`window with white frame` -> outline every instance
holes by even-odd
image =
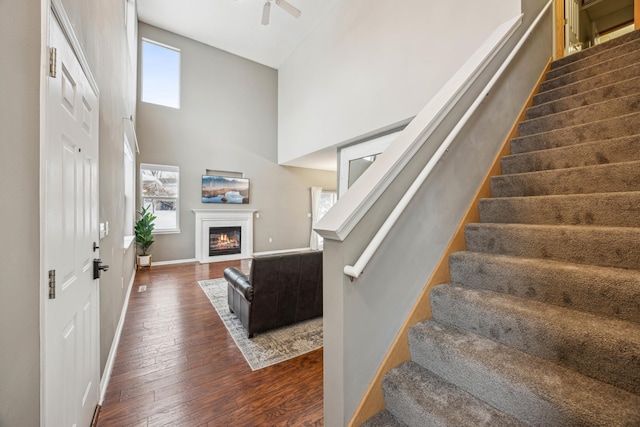
[[[319,206],[319,211],[318,220],[322,218],[337,201],[337,191],[327,191],[323,190],[320,197]]]
[[[154,232],[158,233],[167,232],[179,232],[179,170],[178,166],[146,164],[140,164],[140,173],[141,202],[143,207],[151,207],[151,212],[156,216]]]
[[[124,243],[124,247],[127,249],[133,240],[134,233],[135,211],[135,167],[133,153],[129,141],[125,133],[124,138],[124,154],[123,158],[124,176]]]
[[[142,39],[141,70],[141,101],[155,104],[180,109],[180,50],[175,48],[158,43],[147,39]]]

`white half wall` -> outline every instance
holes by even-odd
[[[338,4],[278,71],[278,160],[280,164],[297,165],[303,157],[414,116],[480,45],[498,26],[521,11],[519,0],[463,0],[452,2],[429,0],[396,0],[392,2],[377,0],[348,0]]]

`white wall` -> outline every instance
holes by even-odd
[[[140,36],[177,48],[181,50],[181,109],[174,109],[138,101],[137,131],[140,148],[139,162],[180,166],[180,234],[158,234],[151,249],[154,261],[169,261],[195,258],[195,216],[191,209],[225,209],[231,207],[226,205],[206,204],[201,203],[201,177],[209,169],[213,170],[241,172],[251,180],[250,204],[231,206],[239,209],[258,209],[261,218],[254,220],[254,252],[308,247],[311,227],[310,186],[336,189],[336,172],[278,166],[277,158],[277,70],[147,24],[140,24]]]
[[[500,24],[520,13],[520,0],[488,0],[480,1],[464,0],[453,2],[430,0],[396,0],[392,2],[376,0],[349,0],[340,3],[294,53],[279,70],[279,92],[278,161],[282,164],[295,164],[295,159],[411,117],[415,115],[463,63]]]

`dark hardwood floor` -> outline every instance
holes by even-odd
[[[145,269],[137,272],[111,378],[97,424],[101,427],[201,426],[323,426],[323,384],[322,373],[323,355],[321,349],[271,367],[252,372],[210,302],[197,283],[198,280],[223,277],[224,267],[235,266],[247,271],[249,267],[248,260],[200,265],[196,263],[171,266],[154,266],[152,270]],[[138,292],[141,285],[147,285],[146,291]]]

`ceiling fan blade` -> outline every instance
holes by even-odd
[[[275,3],[293,16],[297,18],[301,17],[301,11],[289,3],[285,0],[275,0]]]
[[[263,8],[262,19],[261,23],[263,24],[261,25],[267,25],[269,24],[271,3],[270,1],[266,1]]]

